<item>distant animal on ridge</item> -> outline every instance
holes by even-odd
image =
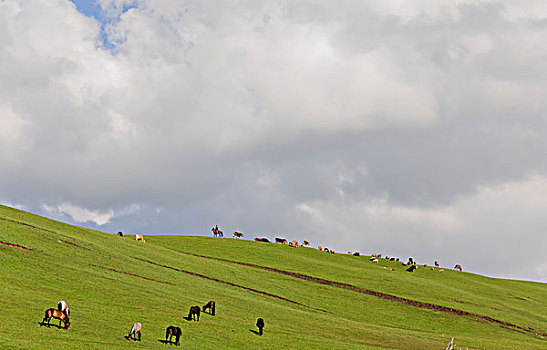
[[[143,236],[144,235],[138,234],[137,233],[135,237],[136,241],[142,241],[143,243],[146,242]]]
[[[257,323],[256,321],[256,325],[259,330],[259,335],[262,335],[263,334],[263,330],[265,323],[264,325],[264,320],[262,318],[258,318]]]
[[[121,231],[120,230],[117,234],[118,236],[123,237],[123,232]]]
[[[192,306],[190,309],[188,316],[188,320],[190,320],[199,321],[200,313],[200,307],[198,306]]]
[[[309,246],[310,243],[306,240],[303,240],[301,244],[303,246]]]
[[[298,247],[299,245],[298,241],[294,240],[290,242],[289,245],[294,247]]]
[[[417,268],[417,266],[413,264],[407,269],[405,270],[409,272],[414,272]]]
[[[181,336],[182,332],[180,327],[170,326],[166,329],[165,343],[166,342],[167,343],[169,337],[169,342],[172,343],[172,337],[175,336],[175,345],[179,345],[179,340]]]
[[[214,301],[209,301],[207,304],[202,307],[202,312],[205,312],[207,308],[208,309],[210,310],[211,315],[215,315],[216,309],[216,302]]]
[[[269,240],[266,238],[259,238],[257,237],[253,239],[258,242],[264,242],[269,243]]]
[[[462,266],[458,264],[457,263],[454,267],[454,269],[458,269],[461,273],[462,270]]]
[[[276,243],[285,244],[287,244],[288,243],[286,239],[277,237],[276,236],[275,241]]]
[[[218,227],[218,225],[214,225],[216,226],[210,230],[213,232],[214,237],[220,236],[218,237],[223,237],[223,231],[221,231]]]
[[[354,252],[353,255],[356,256],[360,256],[360,252]]]
[[[132,340],[136,341],[141,341],[141,333],[142,327],[141,323],[137,322],[135,322],[132,327],[127,337],[128,340],[134,339]],[[138,336],[138,340],[137,338]]]
[[[236,238],[240,238],[244,237],[244,234],[236,231],[236,232],[233,233],[233,236]]]
[[[438,261],[436,260],[435,259],[434,264],[437,268],[438,267],[440,266]]]
[[[61,325],[61,321],[63,321],[65,325],[65,329],[67,330],[70,328],[70,324],[69,317],[63,312],[59,310],[57,310],[53,308],[50,308],[45,311],[45,315],[43,321],[42,319],[42,324],[43,324],[47,321],[49,327],[51,318],[59,319],[59,328]]]

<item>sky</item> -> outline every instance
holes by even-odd
[[[262,237],[304,240],[342,252],[380,253],[431,264],[435,259],[448,268],[460,263],[465,270],[496,277],[547,282],[547,2],[540,0],[502,1],[492,0],[338,1],[0,0],[0,203],[67,222],[108,232],[211,235],[210,228],[216,224],[227,233],[242,231],[247,238]]]

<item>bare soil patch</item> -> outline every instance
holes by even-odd
[[[1,241],[0,240],[0,244],[5,245],[7,246],[16,248],[27,251],[32,251],[33,249],[26,247],[25,247],[21,245],[12,243]]]

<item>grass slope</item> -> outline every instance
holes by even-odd
[[[121,237],[65,224],[6,207],[0,205],[0,241],[32,249],[30,251],[0,243],[0,261],[2,268],[0,285],[0,349],[162,349],[169,345],[161,344],[167,325],[179,325],[183,331],[181,346],[203,349],[444,349],[450,338],[455,337],[456,346],[474,349],[546,349],[547,340],[536,333],[547,333],[547,285],[539,283],[495,279],[447,270],[443,273],[420,268],[413,274],[405,272],[399,264],[382,260],[379,264],[371,264],[366,257],[327,254],[317,250],[223,238],[180,236],[147,236],[145,245],[135,241],[133,236]],[[307,275],[418,301],[440,305],[487,316],[522,327],[525,331],[493,323],[479,318],[423,309],[346,289],[297,278],[257,267],[240,265],[233,262],[253,264]],[[71,311],[71,329],[67,331],[38,325],[46,308],[54,307],[60,299],[68,301]],[[214,299],[218,306],[216,317],[203,313],[199,322],[190,322],[183,319],[191,305],[202,305]],[[143,342],[130,343],[123,338],[134,321],[143,323]],[[265,333],[261,338],[251,331],[258,316],[266,320]],[[383,266],[394,267],[395,271],[386,270]],[[203,256],[226,259],[221,261]]]

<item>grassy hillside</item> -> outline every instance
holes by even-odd
[[[404,271],[400,264],[383,260],[374,265],[365,257],[327,254],[314,249],[223,238],[182,236],[146,236],[146,243],[136,242],[133,235],[122,237],[64,224],[0,205],[0,261],[2,268],[0,285],[0,349],[162,349],[170,345],[161,344],[167,326],[176,325],[182,327],[181,347],[209,349],[444,349],[452,336],[459,347],[474,349],[546,349],[547,340],[539,334],[547,333],[547,284],[496,279],[448,270],[443,273],[420,268],[413,274]],[[60,299],[67,300],[71,310],[71,330],[39,326],[46,308],[54,307]],[[210,300],[217,301],[217,316],[202,314],[199,323],[184,320],[191,305],[203,305]],[[131,343],[123,338],[136,320],[143,324],[143,342]],[[257,317],[265,318],[266,326],[262,338],[253,332]],[[450,308],[458,312],[424,309],[412,301]],[[386,295],[404,298],[395,301],[380,297]],[[512,324],[503,326],[492,319]],[[488,317],[467,316],[466,312]],[[394,272],[382,267],[394,267]]]

